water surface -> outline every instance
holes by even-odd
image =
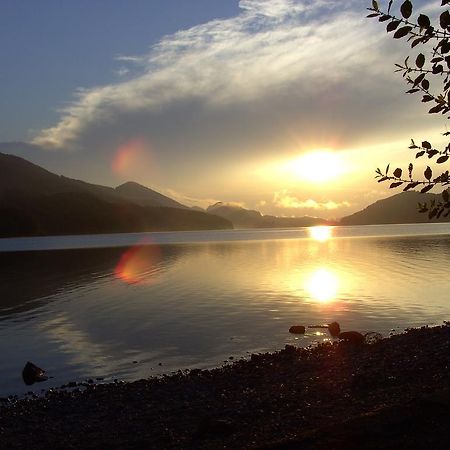
[[[288,330],[292,324],[310,325],[338,321],[344,329],[379,332],[386,335],[393,329],[400,331],[407,327],[441,323],[450,317],[450,302],[448,298],[447,268],[450,262],[450,224],[333,227],[331,239],[320,233],[312,238],[307,229],[263,230],[163,233],[12,239],[0,239],[0,350],[2,365],[0,396],[30,390],[22,384],[20,373],[27,359],[45,368],[53,379],[32,387],[38,390],[70,381],[96,377],[134,379],[189,367],[210,367],[220,365],[231,356],[235,358],[248,356],[250,352],[276,350],[288,343],[303,346],[329,339],[329,334],[310,329],[304,336],[289,335]]]

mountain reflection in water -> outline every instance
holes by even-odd
[[[187,367],[209,367],[220,364],[230,356],[247,356],[248,352],[275,350],[287,344],[308,345],[318,340],[329,339],[327,334],[318,336],[310,330],[303,336],[290,335],[287,331],[292,324],[308,325],[338,321],[345,330],[377,331],[386,335],[393,328],[399,331],[406,327],[437,323],[449,318],[450,303],[447,297],[447,268],[450,261],[450,243],[447,235],[410,236],[394,235],[388,225],[383,236],[317,239],[304,234],[302,238],[276,239],[276,233],[265,239],[255,230],[255,240],[195,242],[159,245],[157,241],[148,247],[148,241],[136,240],[136,245],[126,248],[117,248],[0,253],[0,351],[3,359],[0,395],[24,391],[19,375],[26,361],[32,360],[55,378],[39,385],[37,389],[61,384],[70,380],[99,377],[133,379]],[[331,233],[338,236],[342,231],[336,226]],[[247,238],[253,234],[246,230],[243,236]]]

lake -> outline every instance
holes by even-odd
[[[450,224],[415,224],[347,227],[157,233],[0,239],[0,347],[1,363],[0,396],[44,389],[71,381],[101,378],[108,382],[114,379],[132,380],[188,368],[214,367],[257,352],[278,350],[288,344],[307,346],[330,339],[327,330],[308,329],[305,335],[294,335],[287,332],[292,324],[311,325],[339,321],[343,330],[375,331],[385,335],[411,327],[440,323],[450,318],[450,301],[448,293],[448,268],[450,264]],[[23,384],[20,371],[28,360],[46,369],[51,380],[28,387]]]

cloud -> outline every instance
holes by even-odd
[[[247,130],[237,130],[239,134],[252,134],[258,123],[275,124],[274,116],[287,122],[309,123],[325,112],[325,121],[329,119],[328,111],[345,105],[347,93],[344,84],[351,83],[360,67],[372,63],[376,52],[370,48],[376,38],[370,34],[371,23],[361,20],[363,11],[351,11],[352,2],[336,7],[339,3],[332,1],[260,0],[240,0],[241,15],[230,19],[216,20],[167,36],[151,48],[148,54],[137,56],[119,56],[120,63],[130,63],[127,81],[89,89],[80,89],[76,94],[76,99],[62,113],[60,121],[54,126],[41,131],[33,142],[47,147],[64,148],[84,148],[129,137],[135,133],[147,133],[167,147],[174,147],[173,140],[166,136],[171,125],[178,125],[179,114],[191,112],[194,117],[186,120],[189,131],[180,126],[180,133],[186,132],[186,139],[201,133],[203,121],[220,120],[226,132],[240,127],[233,119],[233,112],[245,114],[248,122]],[[162,131],[159,126],[162,121],[168,124]],[[271,104],[277,110],[271,112]]]
[[[351,206],[348,201],[336,202],[330,200],[325,202],[318,202],[312,199],[300,200],[296,197],[292,195],[286,190],[282,190],[274,194],[273,203],[276,207],[280,208],[289,209],[303,209],[326,210],[335,210],[342,207],[347,207]]]

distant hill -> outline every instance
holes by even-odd
[[[75,234],[178,230],[219,229],[232,228],[231,222],[223,218],[201,212],[179,207],[155,206],[142,206],[126,199],[113,188],[83,182],[54,174],[19,157],[0,153],[0,237],[16,236]],[[159,194],[169,204],[171,199]],[[173,200],[173,204],[179,204]]]
[[[364,209],[351,215],[344,217],[340,220],[340,225],[357,225],[380,224],[409,223],[414,223],[429,222],[428,215],[418,212],[418,203],[428,202],[434,199],[440,201],[441,195],[428,193],[424,194],[414,191],[407,191],[378,201],[370,205]],[[450,217],[440,217],[439,222],[450,222]]]
[[[272,215],[262,215],[259,211],[246,209],[245,208],[221,202],[215,204],[208,207],[206,211],[211,214],[214,214],[227,219],[231,221],[235,228],[268,228],[299,227],[319,225],[332,224],[332,222],[319,218],[306,216],[295,218],[271,216]]]
[[[129,181],[115,188],[115,191],[123,198],[142,206],[157,206],[179,208],[187,208],[186,206],[151,189],[134,182]]]

